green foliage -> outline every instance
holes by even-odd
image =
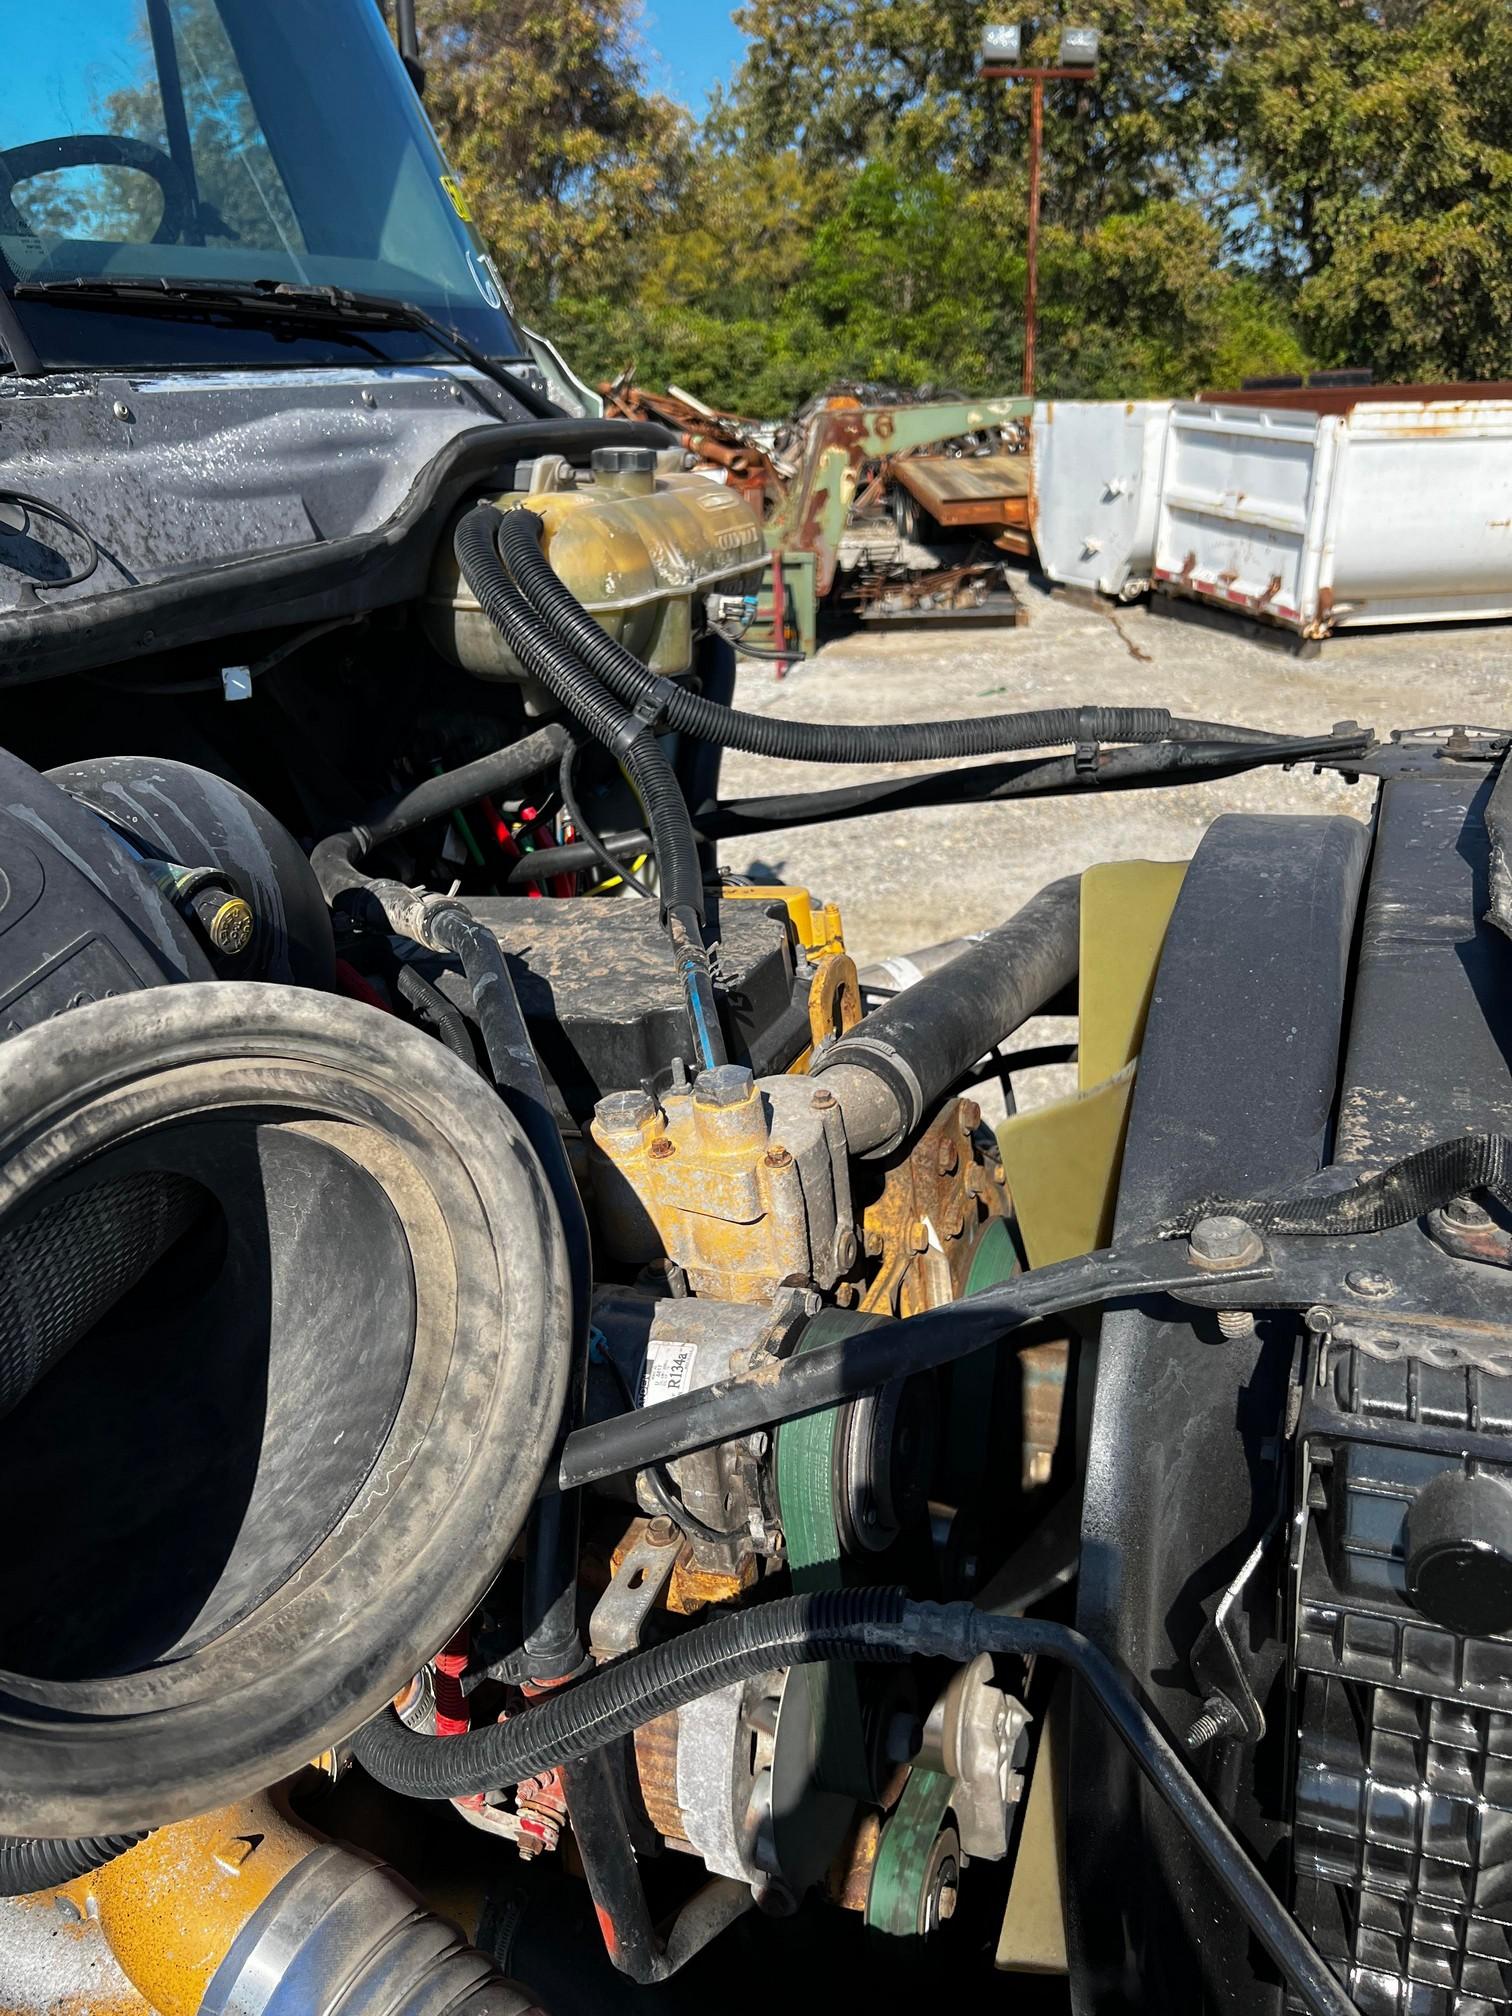
[[[979,391],[1015,389],[1021,371],[1029,90],[976,75],[980,25],[1003,11],[985,0],[744,0],[735,12],[750,41],[748,58],[699,131],[646,87],[630,0],[421,0],[433,115],[526,311],[540,317],[588,376],[607,377],[633,361],[646,384],[675,383],[724,407],[777,414],[846,377]],[[1504,0],[1096,0],[1073,11],[1102,28],[1104,59],[1094,83],[1047,86],[1038,384],[1055,396],[1179,393],[1322,363],[1371,363],[1380,377],[1512,375],[1512,18]],[[1048,15],[1029,49],[1053,60],[1055,25]]]

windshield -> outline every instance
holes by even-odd
[[[414,302],[491,357],[508,360],[528,354],[512,326],[501,285],[372,0],[48,0],[0,0],[0,282],[41,282],[91,278],[332,286]],[[278,334],[226,324],[196,331],[153,316],[88,312],[51,301],[17,301],[16,314],[46,364],[263,361],[264,346],[277,341],[289,362],[324,353],[345,360],[358,345],[338,332]],[[388,331],[359,339],[362,356],[436,354],[424,338]]]

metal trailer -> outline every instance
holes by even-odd
[[[1512,386],[1351,389],[1249,394],[1187,402],[1043,402],[1035,408],[1032,524],[1042,566],[1050,578],[1129,598],[1146,589],[1253,616],[1313,639],[1341,628],[1512,616]]]

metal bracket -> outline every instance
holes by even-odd
[[[1266,1731],[1265,1717],[1250,1676],[1253,1660],[1242,1602],[1244,1592],[1281,1525],[1283,1515],[1278,1511],[1230,1584],[1221,1594],[1213,1617],[1198,1636],[1190,1657],[1191,1672],[1204,1699],[1205,1712],[1188,1733],[1188,1747],[1194,1749],[1218,1736],[1231,1737],[1252,1745],[1260,1742]]]
[[[592,1612],[589,1629],[590,1644],[594,1657],[601,1661],[632,1651],[639,1645],[642,1628],[675,1569],[679,1555],[681,1537],[668,1519],[653,1519],[642,1530],[623,1557],[609,1585]]]

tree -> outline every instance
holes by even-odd
[[[635,35],[634,0],[421,0],[419,23],[428,71],[428,108],[482,230],[526,313],[548,319],[564,289],[579,299],[623,286],[634,244],[674,210],[687,173],[691,123],[681,108],[647,90]]]
[[[1233,0],[1222,16],[1226,56],[1216,106],[1235,133],[1234,185],[1250,216],[1249,249],[1273,273],[1296,276],[1298,312],[1321,354],[1332,361],[1371,364],[1381,378],[1507,376],[1512,370],[1512,17],[1500,0]]]

